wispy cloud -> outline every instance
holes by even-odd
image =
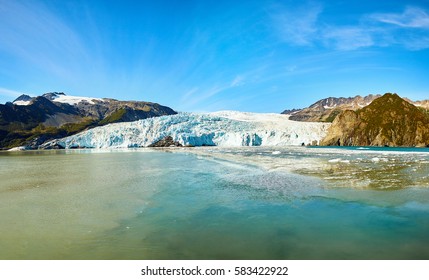
[[[189,110],[193,111],[197,105],[200,105],[205,102],[212,97],[221,92],[229,87],[230,86],[220,86],[216,85],[208,88],[194,88],[187,92],[182,96],[181,101],[183,107],[182,110]]]
[[[188,102],[193,95],[198,91],[198,87],[195,87],[191,89],[184,93],[181,99],[181,102],[184,103]]]
[[[322,8],[320,4],[311,3],[297,9],[290,10],[283,7],[282,12],[273,14],[273,20],[282,40],[294,45],[303,46],[311,45],[314,41],[314,36],[317,36],[318,31],[317,22],[319,14],[322,12]]]
[[[408,49],[417,51],[420,50],[429,48],[429,35],[422,37],[416,36],[418,37],[412,36],[409,38],[403,40],[405,41],[402,41],[402,44],[408,48]]]
[[[231,87],[235,87],[239,86],[244,85],[244,80],[245,80],[244,76],[240,75],[237,75],[232,81],[230,85]]]
[[[0,0],[0,30],[2,43],[0,45],[0,49],[14,56],[27,64],[34,66],[58,77],[71,77],[70,70],[73,67],[79,68],[78,64],[83,62],[89,60],[89,56],[79,35],[50,9],[44,6],[42,2],[28,1],[6,1]]]
[[[279,14],[273,16],[275,26],[281,39],[286,42],[292,45],[303,46],[311,46],[317,43],[338,50],[347,51],[374,46],[384,47],[394,45],[401,46],[410,50],[417,50],[429,48],[429,16],[427,11],[419,7],[406,7],[402,13],[379,13],[365,14],[356,18],[356,24],[346,26],[324,21],[322,5],[312,4],[308,4],[297,10],[284,10]]]
[[[236,75],[231,81],[230,83],[218,84],[213,85],[208,87],[195,87],[191,89],[184,93],[181,99],[182,104],[186,104],[186,109],[193,109],[197,105],[201,105],[209,101],[213,101],[213,97],[224,92],[243,85],[245,84],[245,75]]]
[[[198,106],[200,109],[202,104],[207,102],[211,103],[216,95],[224,93],[226,91],[242,86],[246,85],[246,77],[254,74],[254,71],[250,71],[243,74],[237,75],[228,82],[220,83],[215,83],[211,85],[202,86],[194,87],[190,89],[183,94],[180,99],[182,104],[186,104],[186,109],[191,110]]]
[[[429,29],[429,17],[428,13],[424,10],[420,8],[416,7],[407,7],[404,12],[399,14],[391,13],[380,13],[369,15],[373,20],[385,23],[396,25],[400,27],[418,28],[422,28]]]
[[[8,89],[4,88],[0,88],[0,96],[3,96],[15,98],[23,94],[25,94],[26,93],[21,92]]]
[[[342,50],[354,50],[363,47],[367,47],[375,45],[372,34],[370,30],[357,27],[330,27],[323,30],[323,38],[328,45],[333,45],[335,49]]]

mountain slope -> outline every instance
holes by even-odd
[[[282,114],[286,114],[291,115],[289,119],[298,121],[325,122],[332,122],[338,114],[346,110],[351,110],[355,111],[360,109],[368,105],[373,101],[382,95],[370,95],[372,94],[363,97],[358,95],[354,97],[345,98],[343,97],[336,98],[334,97],[325,98],[318,101],[306,108],[299,110],[295,109],[282,111]],[[409,100],[411,99],[403,98],[408,102],[420,108],[429,110],[429,100],[415,101]]]
[[[328,130],[328,134],[321,142],[322,145],[368,146],[425,146],[429,144],[429,116],[424,110],[420,109],[401,98],[396,94],[388,93],[375,100],[369,105],[357,111],[346,110],[337,116]]]
[[[341,112],[345,110],[356,110],[368,105],[374,100],[381,95],[369,95],[364,97],[358,96],[346,98],[342,97],[338,98],[331,97],[320,100],[316,102],[310,106],[301,110],[297,110],[291,114],[290,119],[298,121],[311,121],[332,122],[335,117]]]
[[[8,103],[6,105],[0,104],[0,128],[8,130],[16,130],[20,129],[24,130],[33,128],[39,124],[43,123],[56,114],[67,115],[75,122],[79,121],[83,118],[79,115],[79,111],[74,107],[67,104],[55,104],[42,96],[32,98],[25,106]],[[20,102],[27,102],[25,101],[17,101]]]

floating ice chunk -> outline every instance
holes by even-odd
[[[274,155],[277,155],[282,153],[279,151],[275,151],[271,153]]]
[[[376,157],[375,157],[370,160],[374,162],[379,162],[380,160],[380,158]]]
[[[328,160],[329,163],[337,163],[343,160],[341,158],[337,158],[335,159]]]

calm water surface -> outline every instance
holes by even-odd
[[[0,259],[429,259],[429,154],[425,150],[300,148],[214,148],[162,150],[82,151],[0,152]]]

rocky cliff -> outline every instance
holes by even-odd
[[[329,129],[326,137],[321,141],[321,145],[360,146],[427,146],[429,143],[429,116],[425,109],[416,107],[395,94],[388,93],[376,99],[369,105],[361,109],[355,111],[347,110],[337,115]]]

